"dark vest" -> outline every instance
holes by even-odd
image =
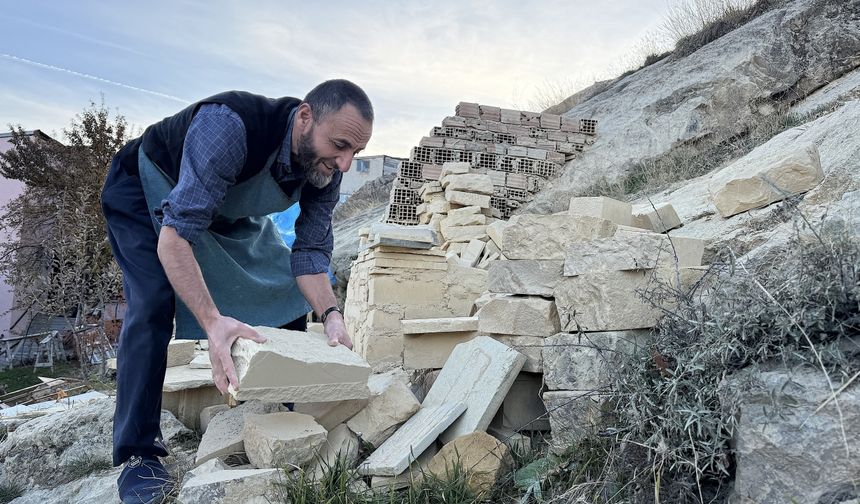
[[[233,110],[243,121],[246,131],[247,154],[245,164],[235,182],[240,183],[250,178],[262,169],[270,155],[279,149],[285,139],[290,112],[300,104],[301,100],[287,97],[274,99],[242,91],[227,91],[202,100],[184,109],[178,113],[148,127],[140,138],[134,140],[122,148],[118,154],[122,166],[127,173],[135,175],[139,173],[137,154],[138,148],[142,148],[149,158],[159,166],[164,173],[175,181],[178,180],[185,137],[192,120],[201,105],[209,103],[223,104]]]

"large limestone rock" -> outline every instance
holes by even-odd
[[[710,191],[714,204],[723,217],[729,217],[736,214],[767,205],[810,190],[823,180],[824,176],[817,146],[812,143],[795,145],[791,150],[777,152],[766,147],[757,149],[715,174],[711,180]]]
[[[790,371],[779,369],[762,372],[744,372],[729,378],[722,402],[725,410],[738,412],[735,440],[737,469],[731,502],[735,504],[772,504],[790,502],[840,502],[851,497],[857,497],[856,482],[860,469],[860,459],[856,455],[860,450],[860,388],[855,384],[842,391],[838,397],[841,415],[832,401],[816,413],[817,408],[832,394],[820,368],[801,368]],[[836,375],[831,375],[835,389],[841,387]]]
[[[576,118],[593,117],[601,119],[595,143],[587,148],[553,184],[553,188],[539,193],[528,210],[550,213],[564,210],[569,197],[603,177],[610,183],[615,182],[640,162],[669,151],[672,147],[707,137],[726,138],[746,132],[748,125],[772,113],[773,102],[783,100],[790,103],[860,65],[860,41],[856,28],[856,4],[852,2],[820,2],[816,0],[795,0],[778,6],[685,57],[665,59],[609,82],[599,83],[576,98],[555,112]],[[843,57],[832,58],[834,49]]]
[[[275,485],[285,477],[282,471],[278,469],[240,469],[238,470],[225,470],[217,471],[192,478],[182,487],[177,500],[181,503],[244,504],[268,504],[275,501],[277,494]]]
[[[633,331],[605,332],[575,334],[561,333],[547,339],[543,349],[544,377],[547,389],[552,390],[597,391],[608,387],[610,373],[618,369],[622,362],[645,344],[651,332],[647,330]]]
[[[457,438],[446,444],[433,458],[427,466],[427,472],[439,478],[444,480],[451,476],[457,465],[465,474],[466,484],[473,493],[479,496],[485,495],[492,490],[501,477],[507,473],[513,465],[513,459],[507,446],[485,432],[478,431]]]
[[[558,260],[509,260],[491,262],[488,269],[488,291],[494,293],[506,293],[537,296],[552,297],[555,287],[563,275],[564,261]]]
[[[0,444],[0,460],[5,478],[18,483],[27,489],[38,487],[55,487],[72,479],[81,460],[102,460],[107,462],[111,460],[112,435],[115,398],[106,398],[83,403],[63,411],[35,418],[20,425]],[[161,411],[161,428],[165,445],[174,450],[179,450],[181,442],[192,439],[194,434],[185,427],[169,412]]]
[[[367,406],[349,420],[347,424],[351,430],[360,436],[362,440],[375,447],[379,446],[395,431],[398,426],[407,420],[420,409],[420,404],[408,385],[408,377],[401,372],[392,371],[387,373],[372,375],[368,381],[371,397]]]
[[[266,343],[262,344],[240,338],[233,346],[232,353],[240,385],[235,397],[239,400],[258,399],[269,402],[319,402],[350,399],[360,399],[368,397],[367,382],[371,368],[360,356],[343,346],[329,347],[325,337],[317,334],[262,327],[256,327],[257,331],[268,339]]]
[[[248,414],[245,418],[243,434],[245,451],[251,463],[260,468],[301,467],[312,461],[326,441],[327,433],[310,415],[292,412],[276,412],[267,414]]]
[[[244,452],[244,446],[243,433],[246,416],[250,414],[263,414],[279,411],[281,405],[273,403],[263,403],[259,401],[249,401],[229,410],[218,413],[210,419],[206,431],[203,435],[199,444],[195,460],[197,465],[214,458],[222,458],[227,456]]]
[[[551,336],[559,331],[559,318],[554,301],[536,296],[512,296],[492,300],[485,304],[477,313],[479,321],[479,331],[485,333],[504,334],[520,336]]]
[[[563,260],[568,245],[573,242],[584,241],[612,236],[617,231],[617,225],[608,220],[594,217],[562,214],[556,215],[516,215],[511,218],[502,235],[501,253],[508,259]]]

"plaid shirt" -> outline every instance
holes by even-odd
[[[224,104],[204,104],[199,109],[186,133],[178,183],[162,203],[163,218],[162,225],[173,227],[182,238],[193,244],[201,232],[208,228],[224,200],[227,189],[234,184],[245,162],[247,151],[245,127],[240,117]],[[299,201],[301,213],[295,225],[296,237],[291,258],[293,276],[328,272],[333,247],[332,212],[339,199],[339,190],[342,174],[336,171],[331,183],[321,189],[305,183]],[[286,137],[279,153],[275,170],[279,182],[299,181],[304,177],[300,170],[293,174],[290,143],[293,121],[291,117]]]

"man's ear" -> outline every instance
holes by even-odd
[[[309,104],[305,103],[301,103],[298,109],[297,114],[297,118],[300,122],[301,129],[304,131],[313,121],[313,112]]]

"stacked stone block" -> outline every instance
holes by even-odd
[[[565,162],[570,161],[595,141],[597,121],[593,119],[574,119],[557,115],[514,110],[463,102],[456,106],[455,116],[445,118],[440,126],[436,126],[411,151],[409,160],[401,162],[398,177],[394,182],[386,222],[413,225],[420,223],[418,206],[422,204],[420,192],[424,184],[440,180],[444,163],[467,163],[475,172],[489,176],[492,181],[492,190],[490,194],[490,216],[505,219],[543,187],[547,181],[559,175]]]

